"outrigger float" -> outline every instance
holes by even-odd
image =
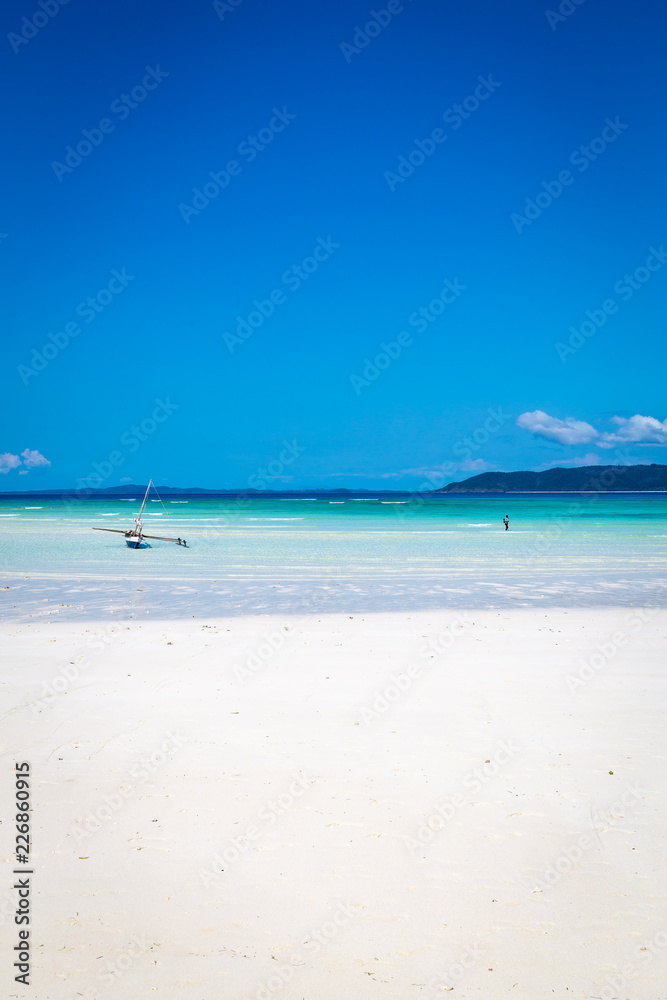
[[[187,548],[187,544],[186,539],[161,536],[152,536],[144,534],[143,529],[142,516],[152,484],[160,502],[162,502],[151,479],[148,485],[139,513],[135,519],[135,525],[131,530],[99,528],[94,526],[93,530],[99,530],[116,533],[120,533],[124,536],[126,544],[129,548],[136,549],[148,547],[143,542],[144,539],[171,541]]]

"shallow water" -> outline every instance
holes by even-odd
[[[664,494],[600,497],[596,495],[447,497],[431,499],[282,499],[155,501],[146,505],[145,532],[188,538],[188,549],[157,540],[138,552],[127,548],[121,535],[91,531],[91,527],[129,527],[141,500],[0,500],[0,568],[9,589],[1,591],[5,617],[12,619],[55,611],[44,604],[63,604],[58,613],[68,617],[151,614],[181,616],[299,610],[368,610],[455,607],[527,606],[537,602],[565,606],[596,606],[602,604],[666,603],[667,498]],[[508,513],[511,529],[505,533],[501,519]]]

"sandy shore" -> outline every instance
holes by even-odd
[[[667,996],[666,822],[664,661],[667,611],[536,609],[525,610],[266,616],[167,622],[39,622],[3,626],[3,785],[11,792],[15,761],[29,761],[33,780],[32,985],[14,984],[10,953],[16,935],[12,815],[3,822],[2,995],[51,1000],[164,997],[173,1000],[396,998],[451,996],[480,998],[613,997],[653,1000]]]

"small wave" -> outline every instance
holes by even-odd
[[[406,501],[380,501],[381,503],[386,504],[404,504],[408,502]]]
[[[26,507],[23,509],[27,510],[42,509],[44,508],[41,506],[31,506],[30,507]]]
[[[466,525],[470,527],[483,526],[490,526],[494,523],[492,522],[484,522],[480,523],[468,523],[468,525]]]
[[[177,504],[188,503],[188,501],[186,500],[184,501],[169,501],[170,503]]]
[[[246,520],[251,521],[279,521],[302,520],[306,518],[301,517],[293,516],[295,517],[247,517]]]
[[[103,513],[99,516],[119,516],[119,512],[115,512],[113,513]]]

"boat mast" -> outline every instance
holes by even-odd
[[[134,534],[141,536],[142,532],[142,524],[141,519],[144,508],[147,501],[148,496],[152,483],[152,479],[150,479],[147,488],[139,513],[135,520],[135,527]]]
[[[140,520],[145,506],[150,488],[152,484],[152,479],[150,479],[138,516],[136,520]]]

